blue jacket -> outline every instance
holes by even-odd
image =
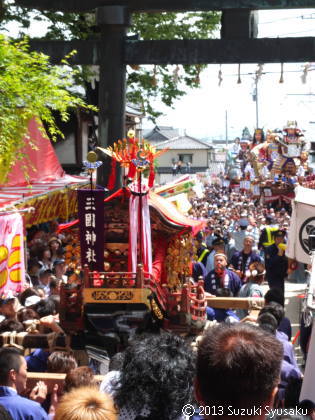
[[[230,264],[235,268],[233,269],[239,270],[245,273],[245,268],[241,263],[241,267],[239,267],[239,259],[240,257],[243,258],[243,251],[236,251],[233,255],[230,261]],[[247,267],[254,262],[261,262],[261,259],[259,255],[252,251],[248,256],[249,260],[246,265],[247,265]]]
[[[205,279],[205,288],[204,286],[205,291],[214,295],[217,295],[217,290],[221,287],[220,283],[220,279],[216,276],[215,271],[216,270],[211,270],[207,275]],[[240,279],[238,275],[230,270],[226,269],[225,271],[229,278],[228,284],[228,288],[232,291],[233,296],[237,296],[242,284]]]
[[[48,420],[48,415],[40,405],[36,402],[30,400],[26,398],[19,396],[16,391],[12,388],[4,386],[0,386],[0,403],[11,415],[14,420]]]
[[[268,282],[270,287],[278,287],[283,284],[284,279],[287,274],[288,264],[288,260],[285,255],[281,256],[278,255],[278,247],[274,244],[269,246],[265,249],[265,260],[266,274],[266,278]]]
[[[25,357],[27,364],[27,370],[30,372],[46,372],[47,370],[47,361],[50,354],[50,353],[42,349],[38,348],[33,351],[30,355]]]

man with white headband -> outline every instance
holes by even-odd
[[[231,290],[233,296],[237,296],[239,291],[241,287],[241,281],[238,275],[232,271],[227,269],[227,256],[223,253],[217,253],[214,257],[214,269],[210,271],[207,275],[205,279],[205,291],[213,295],[217,295],[217,290],[223,288],[227,288]]]

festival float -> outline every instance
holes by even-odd
[[[294,197],[294,189],[299,184],[312,188],[314,181],[313,177],[308,174],[309,170],[308,163],[308,145],[301,129],[299,129],[296,121],[288,121],[283,130],[268,130],[265,137],[262,129],[256,129],[252,140],[247,128],[244,129],[239,145],[235,145],[227,152],[226,167],[226,173],[229,180],[231,189],[236,184],[241,191],[246,191],[251,194],[253,198],[260,199],[265,204],[277,202],[283,206],[289,204]]]
[[[162,151],[158,151],[145,140],[138,140],[129,133],[129,137],[116,143],[111,147],[100,150],[112,159],[112,170],[108,186],[115,185],[115,166],[118,162],[123,168],[123,187],[105,198],[105,191],[93,188],[92,173],[101,162],[97,160],[96,153],[90,152],[86,164],[91,174],[91,185],[89,189],[78,191],[79,219],[60,227],[60,231],[67,232],[71,239],[66,251],[66,262],[73,270],[75,275],[82,277],[81,281],[62,285],[60,323],[65,332],[69,334],[85,333],[85,343],[103,346],[112,353],[125,344],[129,336],[138,328],[142,329],[158,327],[181,334],[195,334],[203,328],[206,320],[206,302],[202,279],[195,283],[191,279],[192,262],[195,252],[193,237],[204,227],[204,222],[189,219],[177,210],[175,206],[159,195],[152,191],[154,180],[154,160]]]
[[[303,183],[305,179],[305,175],[308,171],[308,154],[306,141],[302,131],[298,127],[296,121],[289,121],[282,131],[267,131],[266,140],[254,146],[251,151],[250,161],[255,172],[256,182],[260,186],[262,200],[266,203],[277,201],[284,204],[289,204],[294,197],[294,190],[298,183]]]

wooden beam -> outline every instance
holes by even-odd
[[[214,10],[237,9],[250,9],[254,10],[275,9],[290,9],[311,8],[315,8],[315,0],[119,0],[65,0],[15,0],[15,4],[32,9],[51,10],[57,10],[69,12],[82,12],[94,9],[98,7],[113,5],[125,6],[129,7],[131,11],[154,11],[158,12],[165,11],[175,11]]]
[[[79,40],[67,41],[51,40],[53,41],[45,40],[30,40],[30,49],[36,51],[41,52],[49,56],[52,64],[60,64],[61,60],[67,55],[74,50],[78,51],[69,61],[69,63],[76,64],[96,65],[100,63],[100,53],[101,49],[99,40]]]
[[[27,372],[27,388],[31,389],[35,386],[38,381],[43,381],[47,386],[48,394],[52,393],[54,385],[58,383],[58,395],[62,395],[63,388],[64,386],[64,382],[66,375],[65,373],[31,372]],[[94,375],[94,379],[96,384],[100,384],[104,380],[105,376],[103,375]]]
[[[227,40],[219,39],[204,40],[140,41],[127,41],[125,51],[125,62],[128,64],[182,64],[186,65],[191,64],[216,64],[251,63],[270,63],[293,62],[304,62],[315,61],[315,37],[305,37],[301,38],[270,38]]]
[[[264,298],[249,298],[227,297],[226,298],[220,297],[208,297],[207,302],[208,306],[213,308],[230,309],[261,309],[264,305]]]
[[[266,38],[234,40],[227,40],[213,39],[209,40],[135,41],[125,40],[124,64],[210,64],[257,63],[303,62],[315,61],[315,37],[302,37],[300,38]],[[40,51],[50,56],[53,64],[59,63],[63,57],[74,49],[79,52],[69,61],[74,64],[100,64],[100,56],[101,52],[100,41],[86,40],[88,41],[31,41],[30,46],[32,50]]]

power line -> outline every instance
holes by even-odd
[[[256,72],[249,72],[245,73],[240,73],[240,76],[255,76],[256,74]],[[262,75],[271,74],[280,74],[280,71],[264,71],[262,74]],[[284,73],[302,73],[302,69],[300,70],[284,70]],[[223,77],[233,77],[238,76],[238,73],[229,74],[227,73],[225,74],[224,72]],[[312,69],[307,70],[310,71],[314,69]]]
[[[278,34],[278,38],[279,37],[290,35],[305,33],[310,32],[315,32],[315,30],[313,27],[312,29],[306,30],[295,32],[291,32],[282,34]]]
[[[302,15],[290,17],[277,19],[272,21],[263,22],[259,22],[259,24],[270,24],[279,22],[283,21],[299,19],[312,19],[315,13],[312,13],[308,15]],[[310,16],[310,18],[308,17],[306,16]]]

